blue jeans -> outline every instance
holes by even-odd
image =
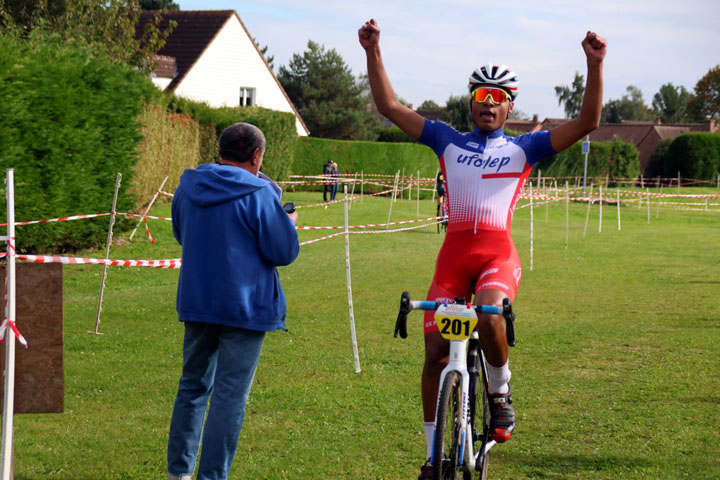
[[[196,480],[223,480],[227,478],[236,450],[245,414],[245,406],[259,360],[265,333],[246,329],[212,324],[185,322],[182,375],[179,384],[171,421],[168,446],[168,473],[180,476],[193,474],[201,438],[203,448]],[[211,393],[212,397],[203,430],[203,422]]]
[[[339,185],[338,184],[334,184],[332,185],[331,194],[331,201],[334,201],[338,192]]]

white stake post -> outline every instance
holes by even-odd
[[[583,235],[583,239],[586,235],[586,233],[589,219],[591,204],[592,194],[593,188],[593,184],[591,184],[590,192],[588,198],[588,205],[587,209],[586,220]]]
[[[116,178],[116,182],[112,207],[109,225],[105,254],[105,260],[108,260],[110,248],[112,243],[113,231],[113,227],[115,222],[117,198],[121,182],[122,174],[118,171]],[[105,283],[107,275],[107,263],[105,263],[103,267],[100,292],[98,302],[94,331],[87,333],[99,334],[100,315],[101,315],[103,296],[105,287]]]
[[[647,219],[648,225],[650,222],[650,200],[649,189],[646,189],[647,201]]]
[[[1,464],[2,480],[11,480],[12,474],[13,430],[15,366],[15,334],[11,326],[15,322],[16,312],[15,231],[14,192],[14,169],[6,169],[7,235],[4,239],[7,243],[7,299],[5,315],[9,323],[6,327],[5,336],[6,355],[5,360],[5,376],[2,433],[2,459]]]
[[[568,249],[569,229],[569,185],[567,179],[565,183],[566,203],[566,224],[565,245],[565,249]]]
[[[530,210],[530,271],[534,270],[533,269],[533,255],[534,227],[533,222],[534,224],[533,205],[533,196],[532,185],[530,182],[529,187],[529,194],[530,202],[529,206]]]
[[[589,135],[587,135],[585,140],[582,145],[582,153],[584,153],[584,162],[583,185],[583,197],[586,192],[587,168],[590,142],[589,141]]]
[[[360,199],[361,203],[363,202],[364,186],[364,170],[361,170],[361,190]]]
[[[403,166],[402,171],[402,172],[398,180],[398,184],[397,187],[399,191],[398,192],[395,197],[396,202],[399,196],[402,201],[402,194],[400,190],[404,187],[405,183],[405,179],[404,168]],[[402,183],[403,187],[400,186]]]
[[[619,189],[616,191],[617,195],[617,203],[618,229],[620,232],[621,228],[621,224],[620,207],[620,202]]]
[[[656,218],[659,218],[660,205],[662,196],[663,187],[661,186],[660,190],[660,194],[658,200],[656,212]]]
[[[411,196],[413,183],[413,174],[410,174],[410,176],[408,186],[408,200],[412,201],[411,200]]]
[[[417,174],[417,181],[418,179],[417,186],[417,212],[416,214],[418,218],[420,215],[419,211],[420,207],[420,173],[418,169]]]
[[[351,199],[354,199],[354,194],[355,186],[357,182],[357,174],[356,172],[353,179],[353,183],[351,193],[350,195]],[[352,203],[354,203],[354,201],[351,201],[350,205],[350,209],[352,207]]]
[[[599,185],[599,228],[598,232],[601,233],[602,231],[602,201],[603,197],[602,196],[602,185]]]
[[[386,226],[386,230],[388,229],[390,221],[393,203],[394,203],[398,189],[399,174],[398,170],[395,177],[394,184],[391,196],[391,200],[389,210],[388,218]]]
[[[437,178],[439,171],[439,169],[436,169],[436,171],[435,180],[436,184],[432,190],[432,202],[434,205],[435,201],[435,195],[437,188]]]
[[[129,238],[129,240],[132,240],[138,228],[143,221],[155,202],[160,192],[163,188],[165,184],[169,177],[166,176],[158,190],[155,193],[148,206],[143,214],[143,216],[139,221]]]
[[[678,183],[677,181],[678,189],[678,194],[680,191],[681,179],[680,172],[679,170],[678,173]]]
[[[344,185],[345,207],[345,221],[344,225],[345,229],[345,249],[346,271],[347,293],[348,297],[349,317],[354,358],[355,366],[355,373],[361,373],[354,317],[351,281],[350,255],[349,244],[349,225],[347,185]]]

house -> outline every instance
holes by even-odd
[[[681,134],[689,132],[714,132],[718,130],[714,120],[709,120],[704,123],[663,125],[659,120],[655,122],[639,122],[627,121],[617,124],[606,123],[601,125],[589,135],[590,141],[611,141],[615,135],[624,141],[634,144],[639,152],[640,171],[644,172],[649,162],[650,157],[662,140],[675,138]]]
[[[158,52],[157,67],[152,75],[152,82],[162,89],[193,100],[205,102],[212,107],[233,106],[258,106],[279,111],[290,112],[295,115],[298,136],[307,136],[310,132],[235,10],[210,10],[206,11],[168,11],[161,14],[160,29],[165,29],[170,21],[175,21],[176,25],[163,48]],[[146,24],[152,21],[159,12],[147,11],[141,13],[136,29],[140,33]]]

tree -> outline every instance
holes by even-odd
[[[136,38],[135,27],[139,19],[139,11],[134,0],[5,0],[0,3],[0,28],[27,38],[34,29],[58,35],[66,44],[74,42],[102,48],[108,57],[146,72],[152,72],[154,55],[161,49],[176,24],[172,21],[165,31],[159,30],[160,16],[156,17],[155,22],[149,23],[140,38]]]
[[[509,118],[511,119],[522,120],[530,120],[530,118],[526,113],[519,109],[513,109],[513,111],[509,114]]]
[[[555,92],[558,99],[558,105],[565,105],[563,107],[567,117],[571,119],[579,116],[580,111],[582,104],[585,88],[584,76],[579,74],[579,72],[575,72],[575,76],[571,86],[555,86]]]
[[[682,86],[676,87],[670,82],[661,86],[659,91],[654,96],[652,106],[655,114],[660,117],[663,123],[679,123],[684,120],[686,116],[685,111],[686,104],[689,97],[688,91]]]
[[[694,89],[694,93],[688,99],[686,110],[689,116],[692,120],[701,122],[708,118],[720,119],[720,64],[708,71],[697,83]]]
[[[474,127],[470,110],[470,94],[466,95],[456,96],[451,95],[446,103],[446,107],[441,116],[441,120],[447,123],[459,131],[462,132],[472,131]]]
[[[309,39],[306,51],[302,54],[293,54],[288,66],[280,66],[278,74],[278,78],[291,100],[298,109],[312,136],[326,138],[375,140],[380,122],[366,111],[366,102],[363,98],[364,92],[362,82],[356,80],[350,69],[335,49],[325,50],[326,48]]]
[[[269,56],[267,55],[268,47],[267,45],[261,47],[260,44],[254,36],[253,40],[256,45],[272,70],[274,70],[274,54],[273,56]]]
[[[605,123],[620,123],[625,120],[644,121],[650,121],[654,120],[655,116],[654,112],[645,104],[641,90],[633,85],[629,85],[626,89],[627,94],[620,99],[612,100],[608,101],[603,107],[601,121]]]
[[[418,107],[417,111],[437,111],[443,109],[437,103],[432,100],[426,100]]]
[[[172,0],[140,0],[139,3],[141,10],[180,10],[180,6]]]

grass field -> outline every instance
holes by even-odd
[[[598,206],[592,207],[587,234],[583,237],[587,206],[570,204],[569,249],[565,249],[565,204],[535,209],[533,271],[529,269],[529,208],[518,208],[513,225],[514,238],[524,264],[523,281],[515,303],[517,346],[511,351],[512,383],[519,424],[510,442],[495,449],[491,456],[490,478],[532,479],[720,479],[720,213],[651,210],[627,206],[622,208],[622,230],[618,231],[616,208],[605,206],[602,233],[598,233]],[[352,291],[362,373],[355,374],[348,316],[344,240],[340,237],[303,246],[298,261],[280,271],[288,302],[287,332],[274,332],[267,337],[251,397],[231,479],[416,479],[424,454],[419,382],[424,350],[420,314],[411,317],[408,340],[391,337],[400,294],[405,289],[418,299],[427,291],[442,238],[433,226],[403,233],[351,235]],[[168,425],[181,365],[182,326],[177,322],[174,305],[178,271],[114,267],[109,269],[99,336],[87,334],[94,326],[102,266],[65,266],[65,414],[15,416],[15,480],[64,479],[81,480],[164,479]],[[111,251],[111,258],[158,259],[181,256],[168,222],[152,221],[153,246],[140,234],[129,244],[126,233]],[[366,197],[350,210],[350,224],[386,223],[390,199]],[[300,209],[300,225],[341,225],[343,206]],[[405,200],[393,204],[392,221],[416,218],[416,203]],[[286,193],[286,198],[300,205],[318,202],[320,193]],[[328,235],[329,231],[300,231],[301,241]],[[435,207],[428,199],[421,204],[420,217],[432,216]],[[154,209],[153,215],[170,216],[168,204]],[[717,193],[714,189],[687,191]]]

